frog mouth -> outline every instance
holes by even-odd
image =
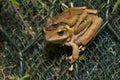
[[[61,39],[54,39],[56,40],[50,39],[46,39],[47,43],[48,42],[59,44],[63,43],[67,41],[67,38],[65,37]]]

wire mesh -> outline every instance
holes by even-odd
[[[27,74],[29,74],[30,75],[28,79],[29,80],[119,80],[120,78],[120,35],[119,37],[120,31],[120,8],[119,8],[113,13],[112,14],[112,9],[115,2],[114,0],[107,0],[109,1],[101,0],[68,0],[19,0],[17,1],[21,4],[19,6],[12,3],[8,0],[3,0],[5,1],[1,1],[0,5],[1,9],[0,14],[0,79],[3,80],[10,79],[11,77],[12,76],[16,78],[20,78]],[[83,61],[77,60],[75,64],[75,69],[72,73],[68,71],[69,64],[65,59],[66,55],[66,51],[70,52],[71,49],[65,48],[68,50],[64,50],[64,48],[57,45],[52,44],[46,48],[46,44],[43,38],[42,28],[45,24],[45,18],[49,16],[50,15],[54,15],[58,14],[62,12],[64,8],[61,5],[61,3],[64,3],[70,6],[70,2],[73,2],[75,6],[86,6],[89,8],[97,9],[98,11],[98,15],[102,17],[103,19],[103,23],[100,30],[99,31],[96,36],[88,46],[84,53],[85,59],[84,63]]]

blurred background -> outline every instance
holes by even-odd
[[[119,3],[120,5],[120,0],[0,0],[0,80],[119,80],[120,78],[120,24],[120,10]],[[60,4],[64,3],[69,6],[71,2],[73,2],[75,7],[76,6],[85,6],[88,8],[97,9],[98,11],[98,15],[102,17],[103,21],[101,27],[97,33],[95,37],[87,46],[86,50],[84,51],[85,61],[77,60],[74,67],[74,71],[69,73],[68,69],[70,65],[69,64],[66,60],[66,53],[72,52],[70,51],[72,50],[66,47],[61,47],[57,45],[50,44],[46,44],[44,38],[42,29],[44,25],[45,27],[47,17],[56,15],[60,13],[64,10],[64,7]]]

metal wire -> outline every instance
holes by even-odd
[[[8,1],[2,1],[0,4],[1,9],[0,18],[0,38],[1,40],[4,36],[6,38],[0,42],[0,47],[3,46],[1,47],[5,48],[0,51],[0,60],[1,58],[0,64],[0,78],[1,80],[6,79],[11,79],[10,75],[17,79],[18,77],[21,78],[27,74],[31,75],[28,78],[31,80],[119,80],[120,78],[120,53],[120,36],[119,38],[120,30],[120,22],[119,11],[120,7],[115,13],[111,13],[112,11],[111,9],[115,2],[114,0],[106,0],[108,1],[102,0],[74,0],[73,2],[75,6],[86,6],[89,8],[93,8],[98,9],[99,13],[97,14],[103,18],[103,23],[101,27],[94,38],[87,47],[83,54],[85,57],[85,61],[82,61],[78,59],[75,64],[75,68],[73,72],[68,72],[69,63],[65,60],[66,54],[63,53],[67,53],[71,52],[71,48],[52,44],[48,45],[45,44],[42,29],[45,23],[45,18],[53,12],[52,14],[54,15],[58,14],[62,12],[63,8],[61,5],[62,2],[69,6],[72,0],[55,0],[51,1],[51,0],[47,1],[39,0],[30,0],[22,1],[20,0],[20,5],[19,6],[12,3]],[[5,35],[1,37],[1,33]],[[1,74],[4,74],[4,76],[2,75]],[[15,67],[10,67],[13,66]],[[8,68],[3,68],[6,67]]]

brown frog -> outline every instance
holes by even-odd
[[[43,26],[43,30],[45,34],[44,37],[45,35],[45,40],[49,42],[51,42],[57,44],[65,45],[73,47],[72,48],[72,55],[67,57],[66,59],[70,61],[71,67],[69,69],[71,72],[73,69],[73,64],[79,57],[79,53],[82,51],[84,51],[85,47],[91,40],[94,36],[98,30],[102,22],[102,19],[95,14],[97,14],[97,10],[92,9],[88,9],[85,7],[72,7],[74,8],[69,8],[64,11],[60,14],[57,15],[53,17],[47,18],[47,24],[44,28]]]

